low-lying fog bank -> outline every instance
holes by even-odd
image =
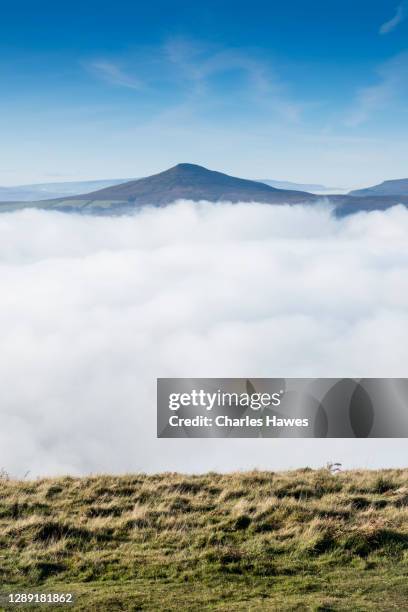
[[[278,207],[250,204],[216,205],[182,202],[163,209],[145,209],[134,217],[98,218],[30,210],[0,216],[0,466],[15,476],[44,474],[167,470],[196,471],[259,468],[275,469],[342,461],[346,467],[406,465],[406,440],[156,440],[156,380],[157,376],[280,377],[406,376],[408,357],[408,210],[399,206],[382,213],[357,214],[338,221],[323,207]]]

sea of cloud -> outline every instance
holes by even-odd
[[[174,470],[195,471],[259,468],[280,469],[338,461],[347,466],[369,467],[407,464],[406,440],[156,440],[156,377],[324,377],[407,377],[408,346],[408,211],[402,207],[337,220],[325,204],[314,207],[277,207],[254,204],[217,204],[181,202],[163,209],[145,209],[133,217],[100,218],[30,210],[0,216],[0,466],[15,476],[44,474]]]

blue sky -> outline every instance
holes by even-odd
[[[193,162],[241,176],[324,183],[333,186],[353,187],[408,175],[408,1],[372,0],[293,1],[283,2],[208,0],[204,3],[173,0],[143,2],[90,0],[86,2],[4,1],[0,25],[0,135],[0,185],[50,181],[141,176],[159,171],[181,161]]]

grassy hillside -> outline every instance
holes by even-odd
[[[373,472],[358,471],[333,474],[328,470],[305,470],[286,473],[260,472],[187,476],[178,474],[109,476],[13,481],[4,476],[0,480],[0,573],[3,593],[7,587],[14,591],[36,587],[44,591],[75,591],[78,610],[408,610],[408,470]]]

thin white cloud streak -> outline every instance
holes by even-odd
[[[395,14],[391,19],[383,23],[378,32],[382,35],[388,34],[393,31],[406,19],[407,15],[407,2],[403,1],[397,6]]]
[[[38,474],[176,470],[187,471],[226,470],[257,467],[276,469],[304,465],[321,465],[332,459],[350,466],[403,465],[406,461],[406,441],[366,440],[157,440],[155,426],[155,381],[158,376],[278,376],[405,376],[408,357],[408,210],[398,207],[383,213],[361,214],[338,221],[325,208],[275,207],[260,205],[202,205],[183,203],[163,209],[145,210],[135,217],[95,218],[34,211],[0,215],[0,282],[2,289],[0,308],[0,465],[15,475]]]
[[[249,105],[258,113],[262,111],[266,117],[272,113],[289,123],[299,122],[305,106],[289,95],[288,87],[269,64],[259,59],[253,52],[220,47],[182,38],[170,38],[163,45],[152,48],[139,48],[137,54],[128,53],[126,57],[118,58],[105,58],[84,62],[84,67],[95,76],[113,85],[140,90],[144,89],[148,92],[163,96],[166,101],[164,114],[206,114],[215,108],[220,109],[237,106],[237,97],[240,101],[240,114],[246,117]],[[217,80],[220,75],[229,76],[234,73],[236,80],[242,79],[241,88],[237,88],[231,96],[230,88],[223,88]]]
[[[265,110],[275,113],[282,118],[290,123],[300,121],[304,105],[290,97],[287,90],[287,86],[270,65],[260,60],[252,53],[247,50],[209,48],[201,44],[180,38],[168,40],[164,47],[164,57],[176,67],[178,73],[184,74],[194,85],[193,90],[194,98],[202,96],[206,93],[211,95],[212,100],[217,99],[217,95],[211,85],[212,79],[220,74],[227,75],[234,71],[246,76],[247,82],[244,87],[245,95],[249,92],[253,103],[263,106]],[[228,99],[232,99],[227,90],[224,94]]]
[[[346,117],[345,124],[350,127],[357,127],[371,120],[380,112],[385,112],[389,114],[394,110],[399,101],[405,105],[405,101],[408,94],[408,52],[404,51],[383,64],[377,69],[378,81],[376,84],[362,88],[358,91],[353,108]]]
[[[88,64],[87,67],[91,72],[103,80],[115,86],[118,86],[136,90],[142,90],[144,86],[141,80],[132,75],[131,75],[126,72],[118,65],[111,61],[101,60],[99,61],[94,61]]]

